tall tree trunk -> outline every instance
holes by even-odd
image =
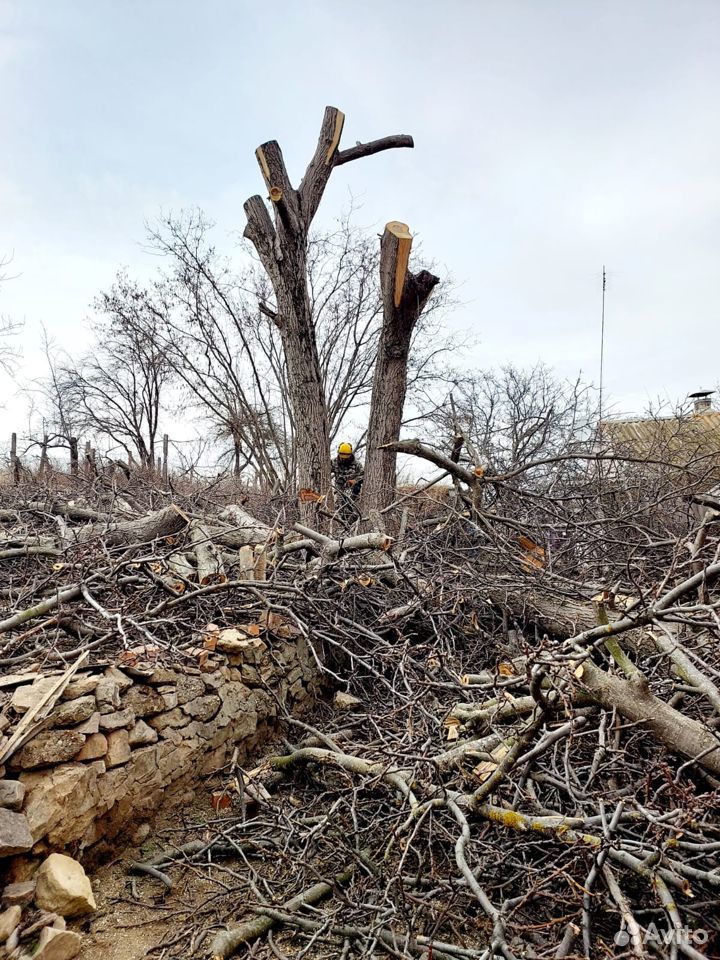
[[[253,244],[272,284],[276,300],[276,310],[261,303],[261,311],[275,322],[281,335],[287,366],[290,397],[295,419],[299,486],[331,498],[329,432],[324,386],[318,353],[307,278],[307,247],[309,230],[334,166],[393,147],[412,147],[412,138],[405,136],[389,137],[340,152],[339,148],[345,115],[335,107],[327,107],[315,152],[298,189],[292,187],[279,144],[271,140],[257,148],[256,154],[274,211],[274,223],[262,198],[256,194],[244,204],[247,220],[245,235]],[[302,517],[309,525],[319,525],[319,504],[313,497],[301,498]]]
[[[439,278],[424,270],[415,275],[408,268],[412,239],[406,224],[394,221],[387,224],[381,240],[380,274],[383,303],[383,322],[374,375],[368,435],[365,475],[361,498],[361,509],[365,516],[370,510],[384,510],[393,500],[396,484],[396,451],[383,447],[399,439],[407,385],[407,370],[413,330]]]

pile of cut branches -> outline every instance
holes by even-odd
[[[147,517],[114,508],[102,516],[70,515],[70,505],[32,499],[3,505],[5,540],[5,569],[4,668],[68,657],[84,646],[95,656],[124,644],[151,643],[176,660],[193,656],[199,628],[210,621],[230,626],[265,608],[286,617],[314,648],[338,692],[333,703],[319,704],[311,724],[286,716],[285,744],[247,778],[231,766],[225,773],[237,803],[192,836],[182,833],[132,881],[142,897],[161,873],[173,896],[201,871],[218,891],[168,934],[163,956],[197,956],[487,958],[491,957],[712,956],[718,952],[720,751],[720,543],[714,495],[703,494],[705,511],[688,520],[686,489],[645,499],[642,513],[590,493],[571,503],[516,479],[467,474],[454,497],[418,513],[394,542],[382,532],[317,533],[275,516],[199,499],[154,505]],[[547,534],[563,525],[561,547]]]

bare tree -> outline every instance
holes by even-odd
[[[166,259],[162,279],[142,296],[157,318],[157,336],[183,387],[186,399],[209,426],[212,436],[230,445],[229,454],[237,474],[246,468],[265,486],[274,489],[295,486],[297,473],[297,435],[283,344],[270,303],[273,294],[266,275],[255,264],[240,272],[211,244],[211,224],[199,211],[164,218],[149,231],[151,247]],[[354,226],[346,215],[330,230],[309,236],[308,245],[308,284],[331,442],[344,430],[358,431],[368,409],[382,320],[378,244]],[[416,326],[408,378],[411,389],[418,389],[429,380],[441,375],[441,358],[455,346],[453,340],[439,330],[435,308],[445,305],[443,298],[437,298]],[[138,295],[137,287],[123,279],[116,284],[117,293],[132,299]]]
[[[65,410],[74,409],[76,420],[86,431],[106,436],[125,451],[129,461],[136,460],[143,466],[154,466],[160,419],[165,394],[171,382],[173,372],[158,338],[158,317],[149,308],[145,292],[120,280],[109,293],[102,294],[96,303],[96,317],[93,323],[95,346],[79,363],[65,365],[57,373],[57,390]]]

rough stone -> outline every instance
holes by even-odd
[[[131,746],[138,746],[157,743],[158,739],[158,733],[142,720],[138,720],[129,733],[129,742]]]
[[[72,858],[58,853],[53,853],[47,857],[38,870],[35,897],[36,904],[40,908],[64,917],[73,917],[82,916],[96,910],[96,905],[90,882],[81,864]]]
[[[104,673],[104,677],[111,680],[116,683],[122,695],[122,693],[130,689],[133,685],[134,681],[123,672],[115,666],[109,666]]]
[[[11,701],[11,705],[14,711],[19,714],[23,714],[33,707],[43,699],[57,683],[57,677],[46,677],[36,681],[31,685],[18,687],[14,692]]]
[[[103,757],[108,753],[108,742],[105,734],[97,733],[89,736],[81,749],[75,757],[77,761],[94,760]]]
[[[362,705],[362,701],[358,698],[348,693],[341,691],[337,691],[334,697],[333,704],[337,710],[351,710]]]
[[[165,700],[161,693],[148,685],[133,685],[122,697],[122,707],[131,709],[137,717],[145,717],[155,715],[167,709]]]
[[[289,686],[288,692],[290,697],[295,700],[301,700],[305,695],[305,690],[303,682],[301,678],[298,678],[294,683]]]
[[[207,721],[214,717],[218,712],[221,706],[221,698],[214,694],[210,694],[188,702],[182,706],[182,710],[195,719],[203,721]]]
[[[68,685],[63,692],[62,697],[63,700],[70,700],[88,695],[94,693],[100,681],[100,677],[89,675],[77,675]]]
[[[134,831],[131,838],[133,843],[137,845],[141,844],[149,837],[151,830],[150,825],[146,823],[143,823]]]
[[[70,700],[56,707],[50,715],[50,724],[54,727],[68,727],[87,721],[96,711],[96,701],[94,696],[90,695]]]
[[[58,838],[58,845],[63,846],[82,836],[86,826],[77,814],[84,798],[93,797],[98,775],[96,764],[68,763],[40,772],[27,772],[19,775],[27,790],[24,810],[34,841],[43,837]]]
[[[0,914],[0,943],[4,943],[11,935],[19,923],[22,913],[22,908],[18,905],[14,905],[9,907]]]
[[[148,721],[150,726],[157,731],[160,732],[169,727],[178,728],[187,724],[191,719],[178,707],[168,712],[152,718]]]
[[[128,708],[115,712],[101,715],[99,723],[100,729],[104,731],[112,731],[133,726],[135,719],[135,715],[132,709]]]
[[[107,737],[107,753],[105,757],[105,763],[107,768],[114,767],[125,763],[130,759],[131,753],[128,731],[123,729],[110,732]]]
[[[147,683],[154,685],[175,684],[177,680],[178,676],[176,672],[170,669],[163,667],[156,667],[149,676],[143,676]],[[132,673],[132,669],[127,671]]]
[[[0,807],[0,858],[26,852],[32,848],[33,840],[26,816],[23,814]]]
[[[62,763],[72,758],[82,746],[85,741],[85,736],[73,730],[58,729],[41,732],[22,747],[20,751],[11,758],[10,765],[11,769],[29,770],[44,766]]]
[[[3,907],[18,906],[22,907],[30,903],[34,896],[36,883],[34,879],[27,881],[19,882],[7,885],[3,890],[1,900]]]
[[[25,791],[24,785],[19,780],[0,780],[0,808],[6,808],[15,811],[19,811],[22,807]]]
[[[98,707],[101,714],[110,713],[120,708],[120,689],[115,681],[107,677],[103,677],[98,684],[95,694]]]
[[[201,696],[205,693],[205,685],[200,677],[184,676],[180,676],[177,682],[177,689],[178,703],[181,705],[186,703]]]
[[[99,732],[99,726],[101,715],[99,712],[94,712],[86,721],[75,728],[77,732],[87,735],[95,734]]]
[[[54,927],[45,927],[41,932],[38,942],[37,952],[33,956],[33,960],[71,960],[79,954],[82,948],[82,936],[74,931],[61,930]]]
[[[170,710],[178,706],[178,694],[176,688],[171,686],[160,686],[158,689],[164,700],[166,710]]]

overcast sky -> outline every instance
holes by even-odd
[[[275,4],[228,0],[0,0],[0,109],[3,145],[0,154],[0,255],[13,257],[0,297],[0,312],[25,322],[25,374],[37,372],[40,323],[66,348],[81,349],[89,303],[123,265],[144,277],[155,265],[143,249],[144,223],[164,210],[200,205],[218,224],[217,244],[230,250],[244,223],[243,200],[263,187],[253,151],[262,140],[278,138],[296,182],[312,152],[325,104],[338,105],[346,114],[344,145],[401,132],[414,135],[416,149],[390,152],[338,168],[322,203],[321,220],[333,219],[354,195],[362,224],[377,232],[388,219],[404,219],[421,238],[425,252],[453,273],[462,303],[451,322],[477,337],[476,366],[544,361],[566,377],[581,371],[598,380],[601,270],[607,264],[606,388],[619,411],[640,412],[650,397],[676,398],[718,382],[720,255],[720,1],[601,0],[362,0],[280,0]],[[5,379],[1,387],[8,425],[23,412]]]

